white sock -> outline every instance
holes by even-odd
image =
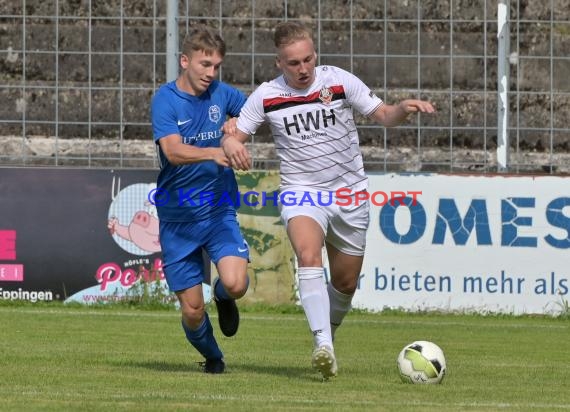
[[[330,281],[327,286],[327,290],[329,298],[330,304],[330,315],[331,331],[333,339],[335,334],[336,330],[352,307],[351,302],[354,295],[350,295],[342,293],[338,291],[333,287]]]
[[[312,333],[313,333],[315,346],[318,347],[325,345],[333,348],[330,321],[330,304],[324,280],[324,269],[321,267],[298,267],[299,289],[300,299]]]

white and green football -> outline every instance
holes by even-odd
[[[444,354],[441,348],[433,342],[425,341],[416,341],[405,346],[400,353],[397,360],[397,364],[402,381],[406,383],[421,384],[433,384],[440,383],[444,377],[446,372],[446,362]]]

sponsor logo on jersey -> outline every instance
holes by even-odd
[[[216,130],[214,131],[210,131],[202,132],[196,135],[192,136],[186,136],[182,137],[182,142],[185,144],[194,145],[196,142],[201,141],[205,141],[215,139],[220,139],[222,136],[222,131],[220,130]]]
[[[293,133],[300,134],[302,129],[307,132],[314,130],[320,130],[322,125],[323,129],[336,124],[336,116],[333,109],[326,110],[325,108],[320,110],[295,114],[290,117],[283,117],[283,125],[288,135],[292,134],[292,128],[294,128]],[[307,140],[304,137],[303,140]]]

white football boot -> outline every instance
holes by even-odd
[[[337,362],[333,350],[328,346],[323,345],[317,348],[313,351],[312,358],[312,366],[319,371],[322,375],[324,380],[326,380],[337,375]]]

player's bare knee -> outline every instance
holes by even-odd
[[[244,296],[247,291],[247,288],[245,287],[243,288],[236,288],[232,289],[229,293],[234,299],[238,299]]]
[[[317,252],[310,250],[302,250],[297,253],[298,265],[300,267],[322,267],[322,253],[320,249],[317,254]]]
[[[230,276],[223,279],[222,283],[226,291],[232,298],[237,299],[241,298],[246,293],[248,288],[249,282],[247,275],[238,274],[240,275]]]
[[[193,329],[198,328],[201,324],[204,317],[205,311],[204,303],[200,305],[190,304],[185,304],[181,306],[182,316],[186,325]]]
[[[357,288],[358,282],[358,278],[343,278],[341,279],[332,277],[331,281],[333,287],[339,292],[345,294],[350,295],[354,294]]]

